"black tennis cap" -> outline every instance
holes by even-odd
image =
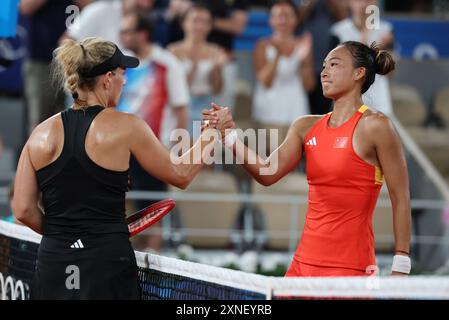
[[[116,45],[116,50],[112,56],[100,64],[88,70],[81,71],[81,76],[88,78],[95,77],[106,73],[110,71],[114,70],[119,67],[124,68],[136,68],[139,64],[139,60],[135,57],[124,55]]]

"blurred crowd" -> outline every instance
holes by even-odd
[[[253,1],[245,0],[224,1],[180,0],[157,1],[153,0],[21,0],[20,13],[29,17],[28,56],[24,69],[25,92],[29,114],[29,132],[40,122],[70,104],[62,91],[56,93],[47,89],[51,87],[51,62],[53,50],[66,38],[80,40],[89,37],[100,37],[113,42],[140,59],[141,65],[136,71],[127,70],[127,82],[118,110],[137,114],[144,118],[165,145],[170,146],[169,135],[174,128],[186,128],[194,137],[200,127],[194,128],[193,121],[201,119],[201,110],[212,101],[232,107],[238,73],[233,46],[234,39],[243,33],[248,21],[248,14]],[[394,45],[393,29],[390,24],[381,20],[378,26],[371,28],[367,21],[366,7],[378,4],[376,0],[335,0],[275,1],[269,6],[271,35],[257,41],[253,55],[254,67],[257,81],[253,99],[253,118],[261,128],[278,128],[283,133],[294,118],[307,113],[319,114],[328,113],[332,105],[321,95],[320,74],[324,57],[334,47],[344,41],[355,40],[370,44],[375,41],[381,49],[391,50]],[[392,111],[387,79],[379,77],[374,87],[366,95],[366,103],[388,114]],[[80,15],[68,25],[66,8],[74,4],[80,9]]]

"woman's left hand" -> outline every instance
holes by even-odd
[[[235,124],[232,117],[232,114],[229,108],[224,108],[212,103],[212,109],[208,110],[207,109],[203,110],[203,118],[202,116],[203,123],[201,129],[202,131],[207,128],[215,128],[221,132],[223,139],[227,130],[235,128]]]
[[[219,67],[220,68],[227,64],[230,60],[228,54],[222,50],[219,50],[215,56],[214,54],[214,59],[213,59],[215,67]]]
[[[302,62],[309,55],[312,50],[313,40],[312,34],[309,32],[305,32],[303,36],[299,39],[296,45],[295,50],[297,55],[300,59]]]

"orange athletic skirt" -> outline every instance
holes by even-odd
[[[288,270],[285,275],[285,277],[327,277],[350,276],[368,276],[372,275],[372,274],[363,270],[352,269],[339,267],[333,267],[312,265],[300,262],[295,256]]]

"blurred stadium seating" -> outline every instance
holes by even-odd
[[[182,225],[182,232],[185,233],[185,242],[193,246],[205,248],[227,247],[230,243],[230,232],[234,227],[237,217],[238,210],[241,205],[237,202],[224,202],[190,201],[178,200],[177,205]],[[229,195],[235,195],[239,192],[236,180],[232,174],[225,172],[215,172],[211,170],[202,170],[184,192],[174,187],[170,189],[175,193],[181,192],[198,193],[213,193]]]

